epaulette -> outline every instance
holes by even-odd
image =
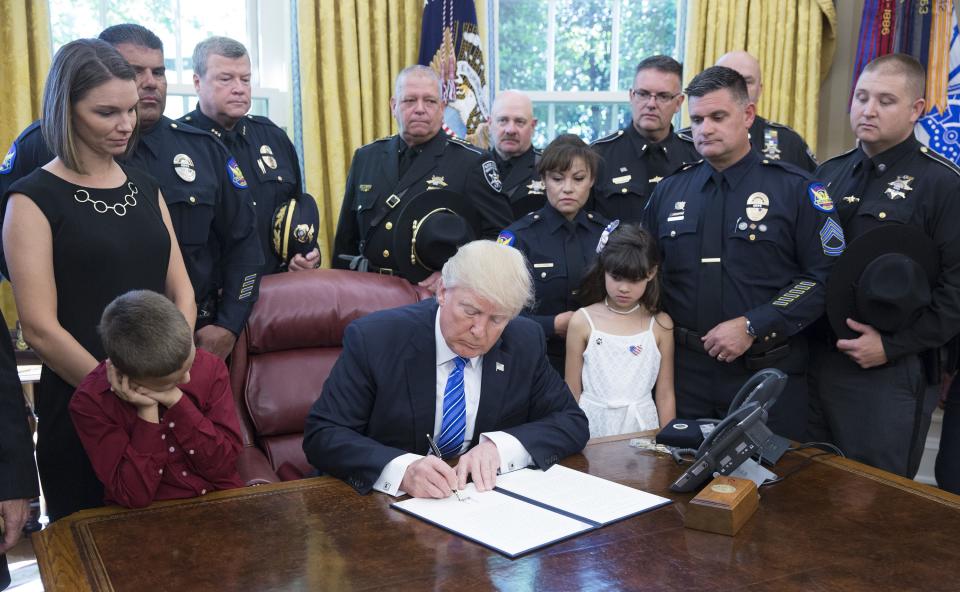
[[[806,170],[801,168],[794,164],[789,162],[775,159],[763,158],[762,157],[761,162],[762,165],[777,167],[784,171],[795,174],[806,179],[813,179],[812,173]]]
[[[952,161],[951,161],[934,150],[926,146],[921,146],[920,149],[921,153],[933,160],[949,168],[949,169],[960,177],[960,168]]]
[[[26,137],[32,133],[40,130],[41,120],[38,119],[33,122],[22,131],[20,135],[15,139],[19,142]]]
[[[666,178],[673,175],[693,168],[703,163],[705,159],[700,159],[700,160],[688,163],[683,163]]]
[[[609,142],[615,140],[620,137],[624,134],[624,130],[620,129],[605,136],[597,139],[590,143],[591,146],[598,144],[603,143]]]
[[[782,123],[777,122],[770,120],[765,120],[767,124],[771,126],[776,128],[785,129],[792,132],[797,133],[797,132],[787,125]]]
[[[379,138],[376,139],[367,144],[365,144],[361,147],[371,146],[378,143],[382,142],[387,141],[395,137],[396,136],[390,135],[392,136],[387,136]]]
[[[246,117],[249,120],[260,124],[280,128],[273,121],[266,117],[258,115],[251,114],[247,114]]]
[[[538,213],[538,209],[533,211],[529,212],[514,222],[519,226],[517,227],[528,227],[538,222],[544,218]]]
[[[845,157],[849,155],[858,149],[855,146],[854,148],[840,154],[834,156],[820,163],[820,167],[834,160],[839,159]]]
[[[197,128],[192,125],[185,123],[176,121],[172,121],[168,124],[170,128],[180,132],[189,133],[211,137],[215,137],[210,132]]]
[[[533,151],[536,157],[542,156],[543,152],[543,151],[537,148],[534,148]]]
[[[484,154],[484,151],[470,143],[465,140],[459,138],[455,136],[448,136],[448,141],[453,144],[457,145],[470,150],[478,154]]]
[[[676,132],[677,137],[678,137],[682,140],[692,143],[694,142],[692,135],[691,128],[687,127],[689,128],[684,128]]]
[[[608,220],[600,214],[592,211],[588,211],[590,212],[586,212],[586,216],[589,221],[604,227],[608,224]]]

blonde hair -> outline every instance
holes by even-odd
[[[444,288],[464,288],[472,291],[500,307],[512,317],[516,317],[524,307],[532,305],[534,298],[533,283],[524,256],[519,250],[488,240],[477,240],[462,246],[443,266],[442,275]]]

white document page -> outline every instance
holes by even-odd
[[[537,501],[564,511],[605,525],[613,521],[670,503],[671,500],[559,465],[555,465],[548,470],[524,469],[497,476],[496,487]]]
[[[477,492],[472,483],[460,492],[469,498],[460,502],[455,495],[444,499],[428,499],[414,498],[395,503],[394,507],[510,556],[515,556],[550,543],[593,529],[592,525],[514,498],[496,491]]]

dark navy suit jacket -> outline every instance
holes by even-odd
[[[344,349],[307,418],[303,448],[310,462],[321,471],[342,479],[362,493],[368,493],[384,468],[393,459],[408,452],[426,455],[429,447],[425,435],[434,431],[436,396],[436,366],[435,321],[438,305],[433,299],[421,303],[374,313],[353,322],[345,330]],[[481,433],[501,430],[517,438],[531,455],[537,467],[545,470],[564,457],[582,450],[589,436],[588,422],[563,380],[547,361],[543,333],[535,322],[519,317],[509,322],[499,340],[483,358],[480,399],[472,442],[475,446]]]

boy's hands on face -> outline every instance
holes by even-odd
[[[159,423],[159,419],[157,407],[158,403],[155,399],[145,396],[139,392],[136,384],[131,382],[129,377],[119,372],[109,360],[106,362],[107,368],[107,376],[112,390],[117,397],[133,405],[137,408],[138,416],[147,421],[154,423]]]
[[[169,408],[176,404],[182,396],[182,391],[176,386],[164,391],[155,391],[134,382],[131,385],[134,385],[138,394],[164,406],[164,407]]]

